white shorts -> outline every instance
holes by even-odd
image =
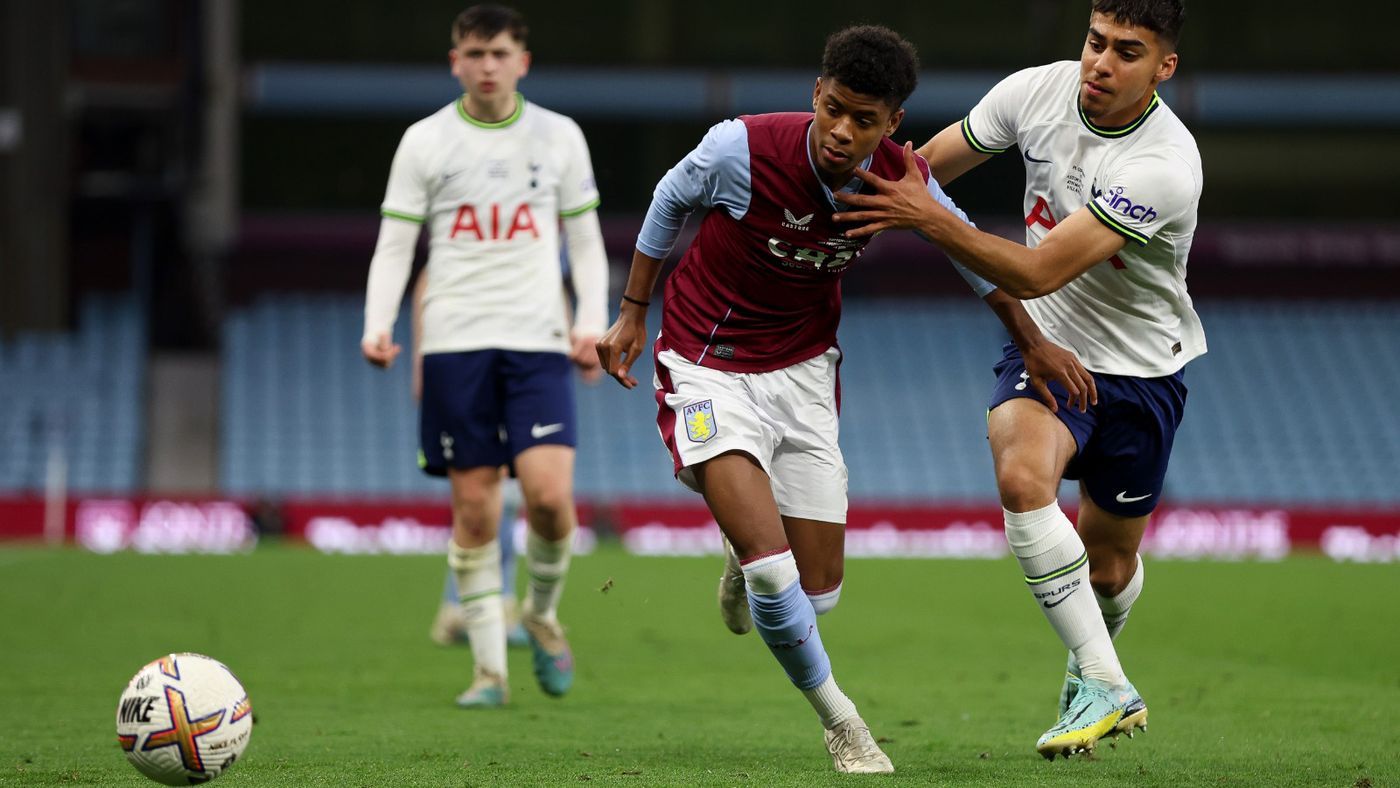
[[[659,433],[674,458],[676,478],[692,490],[698,490],[691,467],[727,452],[742,452],[752,456],[769,476],[779,511],[784,516],[845,524],[847,513],[847,471],[838,442],[837,373],[840,351],[834,347],[819,356],[783,369],[760,373],[728,372],[697,366],[669,349],[658,354],[654,382],[657,392]]]

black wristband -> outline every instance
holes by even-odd
[[[644,307],[649,307],[650,303],[649,301],[645,301],[633,298],[623,293],[622,298],[625,302]]]

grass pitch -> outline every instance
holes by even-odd
[[[0,784],[152,785],[125,762],[114,739],[115,703],[127,679],[146,661],[169,651],[201,651],[228,663],[250,692],[257,718],[250,748],[220,785],[698,785],[803,786],[860,782],[996,786],[1400,786],[1400,573],[1395,566],[1342,566],[1309,556],[1271,564],[1148,562],[1146,590],[1118,646],[1126,667],[1150,706],[1150,732],[1086,759],[1046,763],[1032,749],[1037,736],[1051,724],[1065,655],[1029,598],[1011,559],[995,562],[860,560],[850,562],[842,603],[820,623],[837,675],[897,766],[893,777],[836,776],[822,745],[819,723],[754,634],[736,638],[722,627],[713,601],[720,559],[640,559],[608,547],[575,559],[562,611],[579,665],[575,690],[559,701],[535,688],[526,651],[511,652],[512,706],[501,711],[460,711],[451,702],[470,677],[466,649],[435,647],[425,637],[444,573],[442,559],[324,556],[299,548],[273,546],[235,557],[96,556],[72,550],[0,549]]]

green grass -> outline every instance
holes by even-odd
[[[563,609],[579,665],[575,691],[563,700],[548,699],[534,687],[526,652],[511,652],[513,704],[507,710],[463,712],[451,704],[469,676],[467,651],[433,646],[425,636],[442,578],[442,559],[332,556],[273,546],[237,557],[164,557],[18,549],[0,550],[0,784],[150,784],[125,762],[114,740],[115,703],[127,679],[144,663],[169,650],[205,652],[231,665],[248,688],[258,717],[250,748],[220,785],[696,785],[803,786],[873,780],[832,774],[815,717],[755,636],[735,637],[723,629],[712,601],[719,559],[636,559],[611,548],[575,560]],[[1125,665],[1152,709],[1149,733],[1088,759],[1047,763],[1033,752],[1034,739],[1051,723],[1064,657],[1010,563],[880,560],[851,561],[841,606],[820,623],[837,675],[896,764],[897,774],[876,780],[912,785],[1215,786],[1400,786],[1400,573],[1395,566],[1342,566],[1314,557],[1273,564],[1150,562],[1147,589],[1119,646]]]

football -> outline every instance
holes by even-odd
[[[249,697],[239,681],[223,663],[201,654],[179,653],[163,656],[142,667],[126,685],[116,711],[116,737],[128,760],[147,777],[167,785],[188,785],[209,782],[231,767],[248,746],[253,722]]]

